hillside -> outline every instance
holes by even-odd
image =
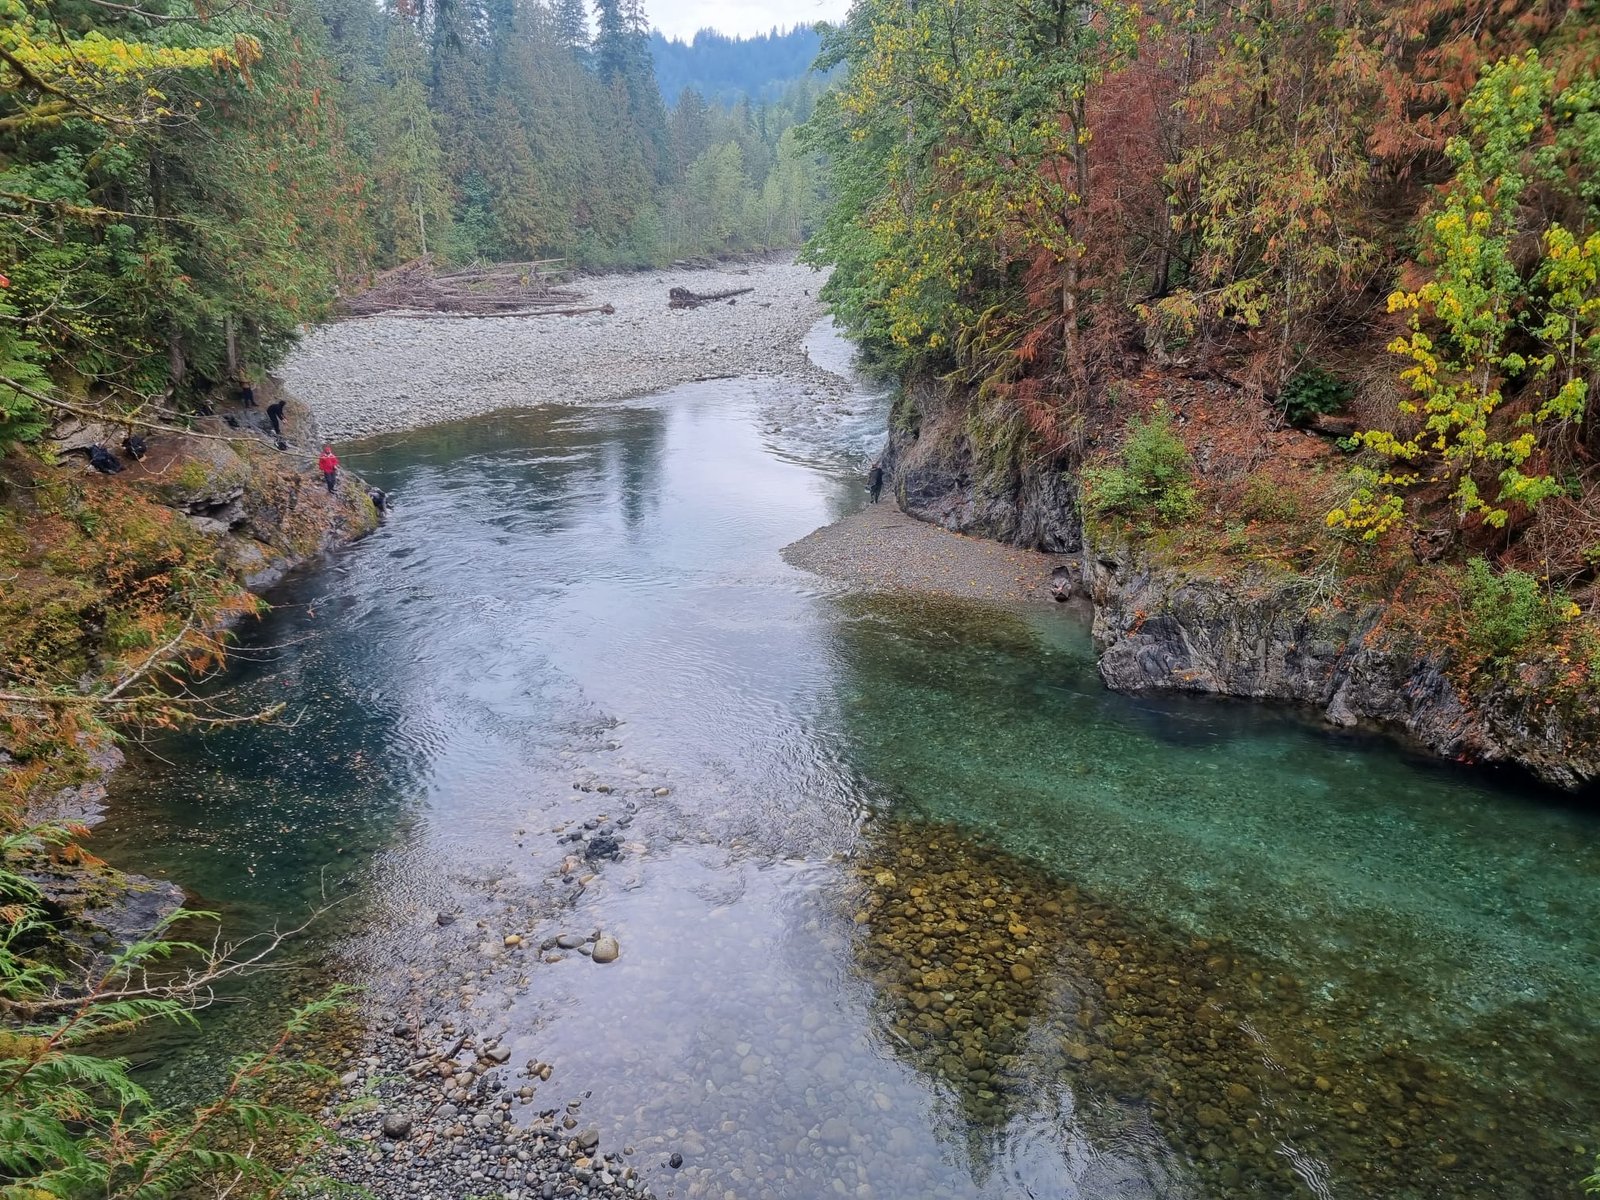
[[[690,42],[666,38],[658,29],[650,34],[650,52],[656,78],[667,105],[676,105],[683,91],[692,89],[706,102],[732,106],[745,99],[757,104],[777,101],[794,82],[806,77],[821,48],[821,36],[814,27],[798,26],[785,32],[774,31],[748,38],[730,37],[710,29],[700,30]]]
[[[1462,5],[1384,1],[1340,8],[1332,26],[1310,11],[1065,5],[1024,14],[1006,6],[868,0],[830,40],[822,61],[848,63],[850,82],[825,104],[810,132],[828,154],[837,206],[810,254],[838,265],[826,295],[879,362],[910,379],[895,416],[889,455],[903,505],[952,527],[1082,556],[1084,586],[1095,596],[1103,676],[1116,686],[1210,691],[1313,703],[1336,723],[1388,723],[1455,758],[1520,762],[1554,783],[1573,787],[1597,775],[1595,701],[1600,695],[1600,398],[1600,91],[1596,23],[1558,5],[1516,7],[1486,18]]]

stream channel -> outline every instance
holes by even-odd
[[[310,943],[323,973],[367,985],[372,1012],[501,1033],[514,1058],[552,1063],[551,1102],[580,1095],[606,1146],[628,1145],[655,1195],[746,1198],[1577,1197],[1596,1150],[1600,1044],[1600,824],[1591,811],[1261,706],[1113,694],[1098,682],[1085,612],[1065,606],[992,607],[932,597],[863,594],[786,565],[779,549],[862,504],[861,464],[884,426],[886,400],[866,389],[820,414],[795,380],[706,381],[619,405],[524,410],[340,447],[350,465],[394,495],[393,517],[378,533],[281,587],[231,671],[238,704],[288,702],[286,721],[171,742],[119,783],[94,846],[119,866],[179,880],[238,931],[299,919],[323,898],[342,898]],[[621,855],[562,872],[569,831],[626,817]],[[552,934],[605,930],[621,942],[615,963],[532,952]],[[236,1005],[173,1053],[231,1055],[247,1022]],[[843,362],[844,345],[819,328],[814,360]]]

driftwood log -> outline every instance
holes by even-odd
[[[597,313],[612,316],[616,311],[613,305],[607,303],[601,305],[562,309],[547,308],[499,312],[467,313],[443,312],[392,312],[385,314],[389,319],[447,320],[511,318],[519,317],[574,316]]]
[[[681,287],[672,287],[669,292],[668,307],[675,309],[695,308],[706,304],[753,292],[754,287],[747,287],[709,294],[698,294]]]
[[[425,256],[376,275],[366,289],[340,302],[339,313],[347,317],[366,317],[402,310],[420,318],[435,314],[469,316],[556,314],[569,315],[596,310],[582,307],[583,295],[573,290],[556,287],[548,269],[563,261],[555,259],[528,262],[478,265],[451,272],[437,273],[431,256]]]

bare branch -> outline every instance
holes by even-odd
[[[216,1001],[216,988],[225,981],[268,969],[267,962],[286,942],[301,934],[335,906],[331,904],[316,908],[304,922],[288,930],[275,929],[232,943],[222,941],[218,933],[199,964],[164,979],[154,978],[144,967],[117,980],[120,968],[115,966],[88,991],[96,1002],[122,1002],[138,1000],[175,1000],[192,1009],[204,1007]],[[84,1007],[85,996],[59,994],[26,1001],[0,1000],[0,1010],[16,1014],[21,1020],[34,1021],[51,1014],[73,1012]]]
[[[97,412],[55,399],[26,387],[7,377],[0,376],[0,387],[8,388],[38,403],[91,420],[136,427],[185,437],[230,443],[245,440],[237,437],[227,437],[202,433],[155,422],[146,421],[123,414]]]

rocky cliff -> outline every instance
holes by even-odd
[[[984,452],[985,438],[975,429],[962,398],[940,382],[922,381],[908,384],[895,406],[883,466],[901,508],[908,514],[952,530],[1041,551],[1062,553],[1076,551],[1083,545],[1075,483],[1063,460],[1044,457],[1022,461],[1006,452]]]
[[[1320,602],[1302,578],[1245,573],[1237,578],[1216,578],[1160,563],[1120,543],[1087,547],[1082,556],[1081,586],[1094,604],[1093,636],[1100,651],[1099,672],[1108,686],[1121,691],[1179,690],[1294,703],[1314,709],[1335,726],[1368,725],[1396,732],[1436,754],[1463,762],[1515,765],[1560,788],[1577,789],[1600,778],[1600,717],[1590,707],[1552,702],[1554,681],[1527,664],[1476,673],[1464,683],[1449,651],[1385,628],[1381,604],[1352,610]]]
[[[896,407],[884,460],[888,480],[903,511],[953,530],[1065,555],[1063,567],[1072,589],[1092,600],[1100,673],[1107,685],[1119,691],[1178,690],[1304,705],[1335,726],[1367,725],[1397,734],[1440,756],[1464,762],[1516,765],[1557,787],[1576,790],[1600,780],[1600,714],[1590,705],[1560,699],[1546,667],[1512,663],[1463,679],[1450,650],[1388,628],[1381,603],[1347,609],[1325,601],[1310,580],[1287,573],[1203,572],[1181,562],[1167,562],[1153,545],[1134,546],[1082,525],[1074,464],[1067,458],[1017,465],[1012,457],[986,463],[964,397],[933,383],[908,384]]]

